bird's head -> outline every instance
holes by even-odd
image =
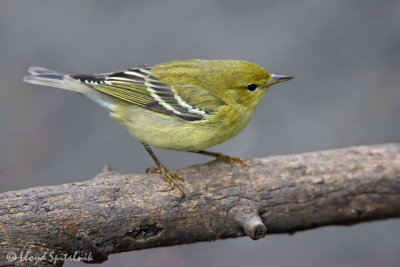
[[[254,108],[260,102],[270,86],[281,82],[293,79],[293,77],[284,75],[277,75],[269,72],[257,65],[246,61],[228,60],[218,60],[214,61],[208,61],[209,66],[207,66],[209,73],[207,80],[211,83],[217,81],[215,93],[226,102],[235,102],[249,108]]]

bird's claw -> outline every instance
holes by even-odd
[[[177,181],[177,180],[184,181],[184,178],[177,174],[173,172],[168,170],[164,165],[160,164],[158,168],[151,167],[146,169],[146,173],[157,173],[161,174],[162,178],[169,183],[170,186],[172,191],[176,186],[181,193],[183,198],[185,195],[185,194],[181,186]]]
[[[217,159],[225,162],[230,164],[232,166],[236,166],[234,165],[239,164],[244,167],[247,167],[247,165],[245,161],[243,159],[235,157],[230,157],[230,156],[219,153],[216,153],[215,155]]]

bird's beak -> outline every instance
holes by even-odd
[[[294,78],[295,77],[290,76],[282,75],[271,74],[271,76],[273,79],[271,83],[272,84],[274,84],[290,80]]]

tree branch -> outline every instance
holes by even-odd
[[[168,186],[158,174],[121,174],[106,170],[89,181],[53,186],[38,187],[0,194],[0,265],[13,264],[7,258],[7,253],[15,252],[18,256],[14,264],[27,265],[27,260],[21,259],[20,255],[40,256],[46,253],[46,259],[39,260],[41,265],[54,264],[49,258],[50,254],[59,255],[89,256],[88,262],[103,262],[110,253],[236,237],[246,235],[254,239],[262,238],[267,233],[292,233],[327,225],[345,225],[400,216],[400,144],[386,144],[341,149],[286,156],[278,156],[249,160],[248,167],[232,167],[225,163],[213,161],[207,164],[190,167],[176,171],[187,179],[183,185],[187,197],[182,199],[178,190],[170,191]],[[62,265],[62,261],[58,261],[56,265]]]

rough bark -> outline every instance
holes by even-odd
[[[400,144],[381,145],[365,146],[285,156],[278,156],[249,160],[248,167],[232,167],[228,164],[214,161],[207,164],[190,167],[176,171],[187,179],[183,185],[187,197],[181,198],[178,190],[170,191],[167,183],[157,174],[120,174],[107,169],[89,181],[53,186],[36,187],[24,190],[0,193],[0,265],[27,265],[32,264],[26,256],[46,256],[39,260],[39,265],[51,265],[55,255],[60,256],[67,254],[72,257],[89,257],[89,262],[103,262],[110,253],[236,237],[247,235],[254,239],[262,238],[266,233],[291,233],[327,225],[345,225],[400,216]],[[6,258],[9,252],[16,252],[16,261],[11,262]],[[62,265],[61,259],[56,265]]]

